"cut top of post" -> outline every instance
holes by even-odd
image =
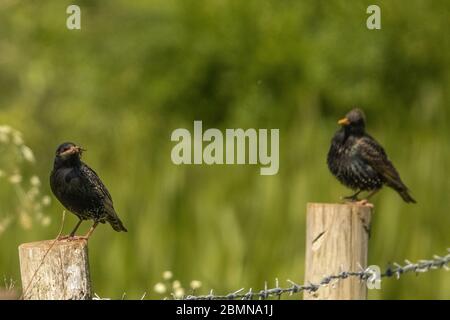
[[[78,239],[73,241],[59,240],[50,240],[21,244],[19,248],[20,265],[22,282],[23,298],[37,300],[89,299],[92,297],[89,268],[87,240]]]

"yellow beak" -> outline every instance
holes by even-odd
[[[346,126],[350,124],[350,120],[349,122],[348,118],[344,118],[340,120],[339,119],[338,124],[342,126]]]

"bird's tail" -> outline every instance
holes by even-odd
[[[392,179],[386,184],[390,187],[397,191],[404,201],[408,203],[416,203],[416,200],[409,194],[409,190],[406,185],[402,182],[400,178],[397,173],[397,175],[396,179]]]
[[[405,202],[410,203],[416,203],[416,201],[409,193],[408,189],[404,188],[406,189],[397,190],[400,195]]]
[[[108,221],[111,225],[115,231],[120,232],[122,231],[127,232],[127,230],[124,226],[120,219],[117,217],[113,218],[108,220]]]

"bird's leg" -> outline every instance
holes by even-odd
[[[352,202],[358,201],[357,195],[358,196],[362,191],[363,190],[358,190],[356,193],[350,196],[348,196],[342,197],[342,199],[351,201]]]
[[[93,225],[88,232],[84,237],[82,237],[83,239],[88,240],[89,238],[90,237],[97,226],[99,222],[97,221],[95,221]]]
[[[81,224],[83,220],[81,219],[80,219],[73,230],[69,235],[63,236],[61,236],[57,239],[61,240],[75,238],[75,233]]]
[[[69,236],[72,237],[74,237],[77,230],[81,224],[83,220],[81,218],[73,230],[70,234]]]

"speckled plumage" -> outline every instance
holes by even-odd
[[[332,140],[327,159],[328,166],[332,174],[344,185],[354,190],[361,191],[375,191],[380,189],[383,185],[387,185],[398,192],[405,202],[410,202],[415,203],[415,201],[410,195],[406,186],[402,181],[397,171],[387,156],[381,145],[373,138],[365,132],[365,117],[363,112],[359,109],[353,109],[347,114],[345,118],[339,121],[342,126],[342,128],[336,132]]]
[[[127,231],[123,225],[114,209],[111,195],[98,176],[90,167],[81,161],[81,157],[82,149],[71,143],[64,143],[57,148],[54,166],[50,176],[50,185],[53,193],[66,209],[78,216],[79,220],[86,220],[90,219],[97,223],[102,223],[109,222],[115,231]],[[71,236],[76,231],[78,224]]]

